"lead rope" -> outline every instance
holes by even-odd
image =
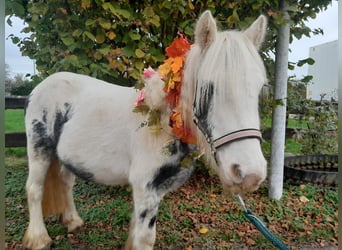
[[[254,215],[253,214],[246,206],[244,201],[240,195],[237,195],[237,199],[238,199],[244,211],[243,211],[245,216],[249,219],[250,222],[255,225],[255,226],[272,244],[282,250],[290,250],[290,248],[286,246],[283,242],[268,230],[261,220]]]

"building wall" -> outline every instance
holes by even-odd
[[[307,99],[320,100],[322,94],[325,94],[324,99],[326,100],[330,100],[332,99],[337,100],[338,73],[337,71],[338,65],[338,40],[326,43],[309,48],[309,56],[315,60],[315,62],[313,65],[309,65],[308,70],[308,75],[313,75],[312,83],[309,84],[307,88]]]

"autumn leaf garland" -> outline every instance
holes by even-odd
[[[181,140],[186,143],[195,144],[196,142],[196,138],[189,129],[185,128],[181,113],[182,108],[179,103],[183,74],[183,70],[187,53],[191,46],[184,34],[178,33],[179,37],[175,38],[169,47],[166,48],[166,54],[167,58],[162,65],[159,66],[158,71],[159,75],[164,82],[164,90],[166,94],[166,102],[170,105],[172,112],[170,116],[170,125],[174,134]],[[156,118],[156,110],[150,110],[144,103],[144,90],[141,90],[136,102],[135,111],[144,113],[148,113],[149,117],[148,118],[149,122],[148,126],[159,127],[157,123],[160,123],[160,116]],[[156,73],[150,68],[144,70],[144,79],[148,78],[152,76]],[[151,119],[152,113],[154,117]]]

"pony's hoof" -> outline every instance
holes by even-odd
[[[24,248],[24,249],[41,250],[49,250],[51,246],[52,241],[50,237],[48,235],[44,234],[38,235],[34,237],[30,237],[28,233],[26,231],[22,244]]]
[[[71,233],[77,232],[84,224],[84,223],[82,219],[78,218],[78,219],[73,220],[66,225],[68,229],[68,232]]]

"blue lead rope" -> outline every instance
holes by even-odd
[[[285,245],[282,241],[269,231],[259,218],[253,215],[253,213],[248,209],[247,208],[241,196],[239,195],[237,195],[237,197],[244,210],[244,214],[249,220],[252,224],[254,224],[259,231],[275,246],[282,250],[290,250],[290,248]]]

